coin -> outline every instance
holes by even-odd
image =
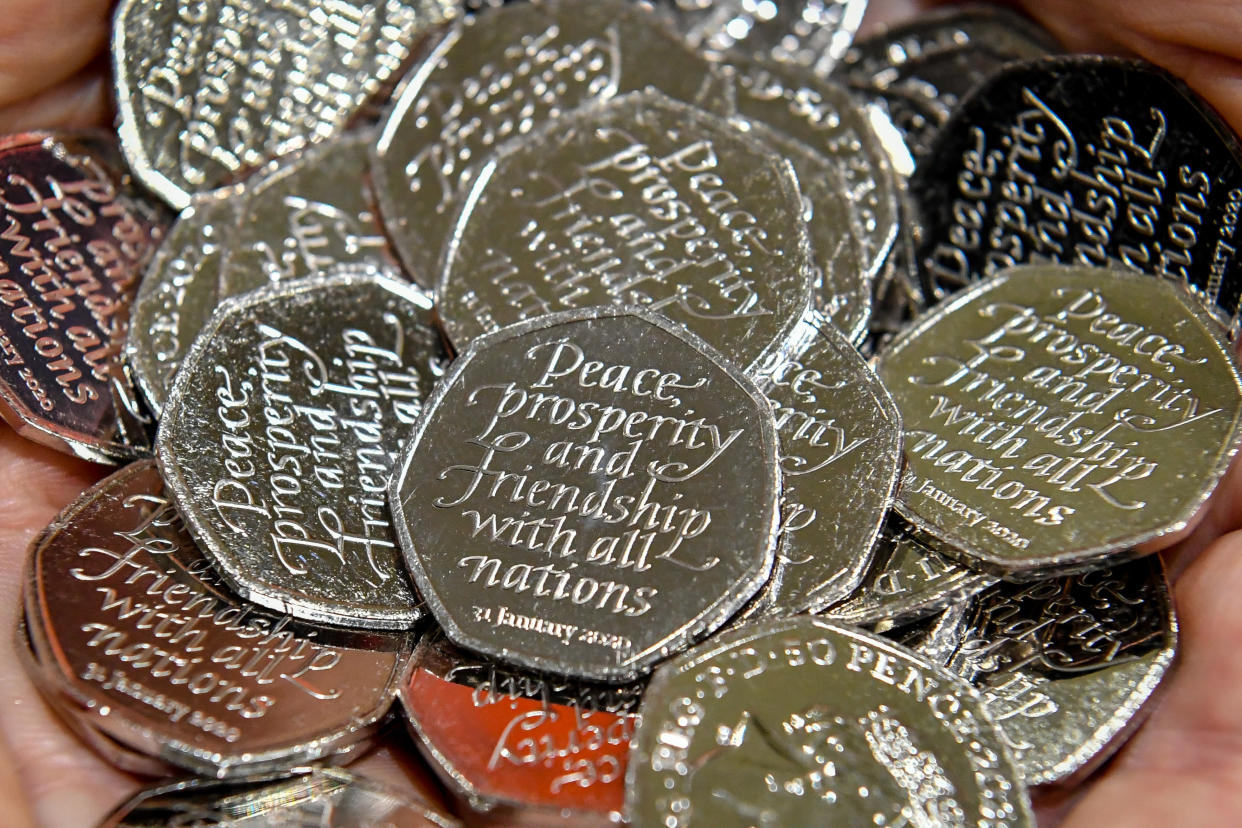
[[[1175,658],[1177,626],[1164,572],[1156,555],[1112,568],[1027,584],[999,584],[978,595],[970,606],[965,628],[946,663],[981,692],[1029,785],[1060,783],[1081,778],[1103,762],[1141,721],[1144,705],[1155,692]]]
[[[728,59],[734,55],[753,55],[806,67],[820,75],[827,75],[849,47],[865,13],[868,0],[783,0],[779,3],[750,0],[662,0],[661,5],[670,10],[676,26],[690,44],[708,53]]]
[[[1067,571],[1100,563],[1106,556],[1125,556],[1166,546],[1191,524],[1237,450],[1242,413],[1242,379],[1222,330],[1181,285],[1134,272],[1042,265],[1008,269],[949,300],[911,326],[880,355],[878,373],[897,401],[906,429],[907,470],[895,505],[916,526],[941,538],[966,562],[997,572]]]
[[[625,770],[642,684],[610,686],[549,678],[508,669],[454,647],[437,633],[423,638],[414,654],[412,673],[398,696],[421,751],[443,782],[494,823],[544,825],[569,819],[579,825],[608,825],[622,820]]]
[[[357,130],[276,161],[246,182],[238,227],[225,256],[220,275],[222,297],[237,295],[273,283],[319,274],[340,265],[363,264],[392,269],[396,267],[370,204],[370,194],[363,181],[369,166],[369,149],[374,140],[374,130]]]
[[[403,82],[383,125],[376,148],[372,174],[382,216],[401,260],[417,283],[429,289],[435,285],[442,248],[451,233],[458,206],[466,198],[479,167],[508,139],[531,133],[541,125],[580,106],[649,87],[682,101],[706,103],[723,94],[712,67],[661,26],[658,18],[626,0],[549,0],[541,3],[513,3],[464,20],[451,28]]]
[[[260,0],[123,0],[116,12],[112,43],[121,144],[139,180],[179,210],[189,205],[191,194],[214,189],[273,158],[341,133],[366,105],[398,78],[420,36],[457,14],[457,4],[446,0],[354,0],[325,8],[301,3],[271,3]]]
[[[230,585],[250,601],[311,621],[388,629],[408,628],[423,612],[402,567],[385,500],[389,474],[404,433],[416,420],[445,359],[428,297],[369,268],[352,274],[311,277],[271,286],[225,302],[190,349],[167,401],[156,449],[172,498],[186,516],[190,531]]]
[[[924,293],[932,302],[966,284],[1014,264],[1043,261],[1136,269],[1189,284],[1236,334],[1242,297],[1242,264],[1234,254],[1239,207],[1242,203],[1242,150],[1230,129],[1197,95],[1164,71],[1140,62],[1078,56],[1054,58],[1009,66],[963,103],[909,183],[919,208],[922,233],[917,250]]]
[[[191,344],[219,302],[219,273],[221,261],[237,223],[237,211],[242,189],[233,187],[196,197],[171,226],[147,267],[134,302],[124,354],[127,365],[150,408],[159,416],[174,376]]]
[[[44,669],[35,684],[55,683],[46,700],[70,721],[77,720],[129,750],[202,774],[222,777],[283,767],[358,750],[374,733],[387,712],[409,650],[405,637],[316,629],[243,603],[226,591],[187,534],[152,461],[128,465],[87,492],[59,516],[31,546],[25,601],[31,639]]]
[[[962,601],[946,608],[931,616],[902,626],[894,626],[886,619],[874,625],[873,631],[879,633],[901,645],[917,651],[930,661],[939,665],[946,665],[961,642],[966,629],[968,604]]]
[[[0,218],[5,223],[0,242],[0,414],[20,435],[53,448],[99,463],[117,463],[148,453],[150,446],[137,394],[120,369],[118,359],[140,275],[168,224],[163,211],[143,200],[122,167],[113,139],[101,134],[26,133],[0,139]]]
[[[816,611],[844,599],[857,587],[871,559],[872,551],[897,481],[901,459],[902,427],[893,399],[855,349],[822,315],[812,314],[806,322],[814,338],[793,357],[783,357],[764,363],[752,375],[769,398],[778,431],[783,481],[781,535],[772,577],[748,611],[769,615]]]
[[[809,304],[813,278],[802,201],[790,164],[734,123],[653,93],[629,95],[565,116],[524,139],[509,144],[482,168],[459,216],[446,254],[438,292],[438,309],[451,342],[459,348],[483,333],[548,312],[611,303],[642,304],[693,331],[743,368],[783,348]]]
[[[961,101],[1007,63],[1038,58],[1060,51],[1059,46],[1051,35],[1022,15],[996,6],[971,6],[936,10],[853,43],[836,68],[833,76],[863,96],[884,106],[913,156],[924,157],[937,133]]]
[[[261,826],[268,828],[303,826],[321,828],[357,828],[363,826],[394,828],[453,828],[461,823],[404,792],[337,768],[297,769],[286,774],[258,776],[226,781],[192,778],[145,788],[104,819],[99,828],[162,828],[168,826]]]
[[[960,679],[916,654],[876,636],[809,616],[738,627],[657,669],[644,696],[627,778],[627,813],[635,828],[705,825],[1034,825],[1024,785],[977,693]]]
[[[995,576],[973,570],[958,563],[945,553],[943,543],[911,526],[895,513],[890,513],[880,535],[874,559],[854,593],[847,599],[819,613],[828,620],[863,626],[882,624],[890,628],[916,621],[959,603],[996,582]]]
[[[752,382],[685,330],[638,308],[606,307],[543,316],[480,338],[454,362],[407,443],[391,485],[390,503],[407,562],[427,605],[452,641],[469,649],[525,668],[592,680],[626,682],[649,670],[655,662],[719,626],[757,590],[770,573],[776,536],[779,483],[776,435],[769,404]]]

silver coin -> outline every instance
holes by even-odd
[[[353,0],[324,7],[297,2],[270,3],[265,0],[122,0],[113,25],[113,54],[122,146],[139,179],[177,209],[187,207],[191,194],[214,189],[271,159],[340,133],[369,101],[397,79],[420,36],[457,14],[457,5],[447,0]]]
[[[750,608],[748,614],[781,615],[815,611],[840,601],[855,590],[869,565],[874,545],[897,482],[901,459],[902,431],[900,418],[892,397],[856,351],[822,315],[812,314],[807,323],[814,337],[793,357],[781,357],[762,364],[752,374],[770,402],[778,430],[783,481],[781,535],[772,577]]]
[[[451,232],[457,208],[467,196],[480,165],[506,140],[531,133],[543,124],[578,107],[649,87],[681,101],[704,103],[724,94],[711,66],[661,26],[658,18],[626,0],[550,0],[540,3],[517,3],[490,10],[453,26],[404,81],[382,128],[376,149],[373,173],[381,214],[404,265],[418,283],[430,289],[436,282],[441,251]]]
[[[60,515],[31,546],[25,597],[28,638],[37,657],[31,676],[48,701],[87,742],[126,768],[134,755],[149,757],[165,770],[171,765],[218,777],[277,769],[358,751],[375,735],[388,710],[410,649],[406,636],[355,633],[305,626],[242,602],[227,591],[189,537],[152,461],[143,461],[124,468],[91,489]]]
[[[634,307],[605,307],[543,316],[480,338],[454,363],[406,445],[391,487],[390,504],[410,569],[435,618],[458,645],[525,668],[592,680],[628,681],[649,670],[655,662],[719,626],[755,593],[771,572],[777,529],[779,484],[776,435],[769,404],[751,380],[682,328]]]
[[[172,496],[186,516],[189,529],[231,585],[249,600],[311,621],[381,628],[408,628],[423,612],[403,569],[385,501],[389,474],[405,433],[416,420],[445,359],[438,333],[432,323],[428,296],[370,270],[351,275],[313,277],[275,285],[224,302],[190,350],[167,401],[156,450]]]
[[[634,827],[686,828],[697,825],[778,826],[842,825],[1013,826],[1035,825],[1024,784],[978,694],[961,679],[908,650],[876,636],[809,616],[742,626],[677,658],[656,671],[644,696],[628,775],[627,812]]]
[[[104,819],[98,828],[164,828],[168,826],[218,826],[222,828],[406,828],[455,828],[462,823],[425,803],[412,798],[411,794],[336,768],[298,769],[282,774],[226,781],[192,778],[145,788]]]
[[[916,621],[959,603],[997,582],[995,576],[969,569],[944,553],[944,543],[917,530],[894,513],[889,517],[881,533],[874,559],[855,593],[846,600],[823,611],[821,616],[838,622],[866,626],[883,624],[893,627]]]
[[[242,195],[241,187],[232,187],[196,197],[171,226],[147,267],[132,308],[130,329],[125,346],[125,358],[129,369],[150,408],[159,416],[176,372],[195,337],[220,301],[219,280],[221,261],[237,222],[237,211]]]
[[[1000,584],[983,592],[971,603],[964,628],[947,660],[949,667],[973,684],[982,694],[1029,785],[1059,783],[1081,778],[1103,762],[1141,721],[1144,708],[1173,662],[1177,641],[1177,626],[1163,569],[1156,555],[1130,563],[1069,577],[1024,584]]]
[[[802,66],[825,77],[847,51],[866,11],[868,0],[693,0],[662,0],[661,5],[670,10],[678,28],[692,46],[727,59],[734,54],[751,55]]]
[[[169,217],[138,191],[116,151],[115,138],[95,133],[70,134],[30,133],[0,138],[0,369],[0,416],[24,437],[70,454],[101,463],[119,463],[149,453],[148,420],[118,360],[128,326],[129,310],[143,269],[163,235]]]
[[[873,630],[902,645],[919,652],[930,661],[939,665],[946,665],[961,643],[967,628],[968,601],[960,601],[927,618],[899,627],[892,626],[891,622],[884,620],[874,625]]]
[[[370,192],[364,181],[369,165],[369,150],[374,141],[374,130],[364,129],[349,133],[274,162],[246,182],[238,225],[220,270],[221,296],[234,296],[269,284],[319,274],[339,265],[360,264],[392,269],[396,267],[371,205]]]
[[[553,311],[613,303],[643,305],[696,333],[743,368],[783,348],[809,304],[813,278],[802,202],[790,164],[735,124],[654,93],[635,93],[565,116],[522,140],[510,143],[482,168],[459,215],[446,254],[437,295],[446,332],[456,348],[508,324]]]

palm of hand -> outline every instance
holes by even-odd
[[[1234,701],[1235,688],[1242,685],[1242,658],[1235,647],[1242,634],[1242,555],[1242,463],[1234,466],[1197,531],[1167,557],[1174,572],[1186,568],[1175,588],[1182,630],[1181,658],[1151,719],[1107,771],[1060,806],[1048,805],[1042,815],[1066,818],[1069,825],[1229,823],[1242,808],[1242,710]],[[63,506],[107,471],[27,442],[0,426],[0,684],[0,801],[7,803],[7,825],[91,825],[141,785],[140,780],[113,769],[71,735],[44,704],[18,664],[12,630],[19,616],[26,547]],[[50,126],[74,127],[107,121],[105,65],[102,58],[107,36],[110,0],[6,0],[0,22],[0,133]],[[1163,64],[1196,86],[1235,124],[1242,124],[1242,98],[1233,94],[1242,76],[1229,52],[1242,25],[1242,13],[1232,4],[1198,0],[1183,4],[1113,0],[1051,0],[1029,4],[1034,15],[1074,48],[1121,47]],[[407,740],[398,737],[359,764],[361,772],[427,790],[428,780],[416,770]],[[918,5],[907,0],[873,0],[872,20]]]

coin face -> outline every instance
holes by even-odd
[[[172,825],[245,826],[273,828],[314,825],[318,828],[354,828],[358,826],[386,826],[390,828],[453,828],[461,825],[457,820],[380,783],[337,768],[300,769],[284,774],[225,781],[197,778],[162,784],[144,789],[106,818],[99,828],[159,828]]]
[[[451,640],[466,648],[531,669],[603,681],[631,681],[660,659],[720,624],[754,594],[771,570],[777,518],[777,444],[769,405],[752,382],[684,330],[637,308],[607,307],[545,316],[481,338],[454,363],[405,447],[389,498],[409,567],[424,598]]]
[[[162,210],[143,200],[122,168],[113,140],[99,134],[63,135],[32,133],[0,139],[0,217],[5,224],[0,243],[0,415],[21,435],[45,445],[95,462],[118,463],[148,453],[150,446],[136,392],[120,370],[118,357],[128,327],[129,311],[143,269],[163,235],[167,220]]]
[[[444,261],[437,306],[450,339],[459,349],[478,336],[508,324],[558,310],[607,304],[643,305],[695,332],[743,368],[782,348],[809,304],[813,277],[802,202],[792,168],[778,154],[730,122],[656,94],[634,94],[563,117],[525,139],[510,144],[482,168],[460,213]]]
[[[123,0],[117,11],[113,31],[113,53],[122,146],[138,178],[177,209],[188,206],[191,194],[217,188],[243,171],[343,131],[369,101],[395,82],[421,35],[456,15],[456,4],[443,0],[361,0],[333,5],[331,12],[301,3],[270,3],[263,0]]]
[[[579,821],[603,824],[622,821],[625,770],[642,684],[612,686],[551,679],[507,668],[454,647],[438,633],[424,637],[415,652],[412,672],[399,697],[408,721],[430,766],[450,789],[468,798],[475,810],[487,812],[494,821],[546,824],[571,811]]]
[[[240,188],[232,187],[196,197],[172,225],[146,268],[133,305],[130,328],[125,344],[125,360],[149,407],[157,414],[161,411],[176,372],[195,337],[204,325],[221,298],[219,282],[221,261],[235,231],[238,205],[243,196]]]
[[[231,585],[249,600],[311,621],[377,628],[407,628],[423,613],[402,567],[385,500],[389,474],[405,432],[416,420],[445,359],[426,295],[371,271],[351,275],[312,277],[272,286],[224,303],[192,347],[166,404],[157,444],[161,468],[194,536]]]
[[[1080,778],[1104,761],[1140,722],[1144,704],[1155,692],[1176,655],[1177,627],[1162,565],[1155,555],[1137,561],[1068,577],[1023,584],[1001,583],[981,593],[969,607],[966,623],[947,664],[980,691],[1029,784],[1049,784]]]
[[[1088,57],[1062,57],[1009,66],[963,103],[909,183],[923,230],[916,252],[926,296],[932,302],[970,282],[1012,265],[1033,262],[1126,267],[1189,284],[1235,333],[1242,299],[1242,264],[1235,255],[1239,206],[1242,202],[1242,153],[1230,128],[1182,83],[1150,64]]]
[[[813,315],[808,322],[813,338],[795,357],[781,357],[759,367],[753,375],[770,400],[778,432],[783,480],[781,537],[772,577],[751,610],[765,614],[789,614],[814,611],[842,600],[856,588],[867,567],[898,476],[902,437],[901,420],[891,396],[854,348],[823,316]]]
[[[1179,284],[1132,272],[1043,265],[1009,269],[963,293],[922,318],[880,355],[878,373],[895,397],[905,425],[907,467],[896,505],[913,524],[946,540],[965,561],[1000,572],[1073,570],[1142,545],[1157,549],[1190,524],[1237,449],[1242,401],[1239,373],[1222,329]]]
[[[516,3],[486,11],[449,28],[434,50],[411,72],[396,96],[378,139],[373,176],[383,218],[403,263],[418,283],[430,289],[436,282],[441,251],[452,230],[457,208],[469,192],[478,169],[504,141],[530,133],[546,122],[583,105],[649,87],[682,101],[708,103],[721,93],[713,67],[670,34],[650,12],[624,0],[549,0],[539,3]]]
[[[92,728],[130,749],[204,775],[224,776],[286,767],[357,748],[374,733],[388,708],[409,647],[404,637],[352,633],[309,627],[242,602],[226,590],[189,537],[152,461],[128,466],[83,495],[49,526],[32,547],[25,598],[31,638],[54,689],[47,700],[69,718],[86,719]]]
[[[644,696],[627,781],[627,811],[634,828],[727,825],[1034,825],[1025,787],[978,695],[966,683],[918,655],[871,634],[808,616],[743,626],[698,647],[657,670]]]

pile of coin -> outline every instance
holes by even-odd
[[[1236,256],[1242,150],[1220,118],[1175,79],[1140,62],[1058,55],[1049,35],[1006,11],[952,8],[853,43],[864,1],[551,0],[460,5],[443,0],[280,3],[124,0],[115,14],[114,49],[120,136],[28,134],[1,142],[0,402],[6,419],[33,440],[119,469],[63,511],[30,548],[20,638],[29,676],[68,726],[115,765],[141,775],[198,774],[139,794],[106,824],[315,819],[327,824],[942,825],[1033,825],[1029,790],[1081,782],[1130,734],[1174,660],[1178,628],[1158,552],[1188,534],[1242,441],[1242,380],[1232,346],[1242,320],[1242,268]],[[363,754],[391,718],[402,718],[457,815],[334,767]]]

